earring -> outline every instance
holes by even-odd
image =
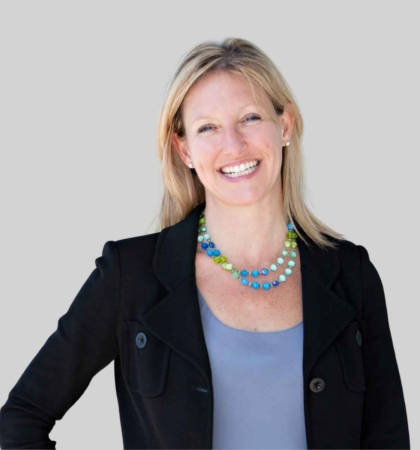
[[[290,145],[290,141],[287,141],[285,144],[285,146],[289,146]]]
[[[189,168],[193,168],[193,164],[191,163],[189,163],[188,166]]]

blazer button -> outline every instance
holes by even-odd
[[[137,347],[142,348],[146,345],[147,341],[147,338],[144,332],[139,332],[141,333],[138,333],[135,340]]]
[[[316,393],[320,392],[324,389],[325,385],[325,381],[323,379],[319,378],[314,378],[310,383],[310,388],[312,391]]]
[[[356,335],[356,340],[359,346],[363,345],[362,344],[362,336],[360,330],[357,330]]]

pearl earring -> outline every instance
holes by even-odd
[[[289,146],[290,145],[290,141],[287,141],[285,144],[285,146]]]
[[[193,164],[191,163],[189,163],[188,166],[189,168],[193,168]]]

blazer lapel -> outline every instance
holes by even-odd
[[[175,351],[188,360],[199,370],[210,384],[212,379],[210,363],[201,320],[195,274],[195,257],[197,249],[198,224],[199,214],[205,207],[205,202],[194,208],[190,215],[180,222],[161,231],[157,243],[153,260],[153,267],[157,277],[167,290],[167,295],[147,312],[143,319],[143,323],[151,332]],[[356,315],[356,310],[346,299],[337,278],[340,271],[340,262],[336,251],[323,251],[314,245],[310,247],[298,238],[298,249],[301,261],[304,338],[303,359],[303,372],[306,380],[316,360],[346,326]],[[306,237],[311,242],[301,228],[297,226]]]

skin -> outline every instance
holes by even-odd
[[[259,268],[277,259],[279,250],[286,238],[287,226],[282,207],[281,170],[283,155],[283,146],[291,139],[294,120],[286,108],[281,116],[277,115],[268,97],[264,94],[261,104],[257,104],[247,83],[241,76],[225,72],[217,72],[208,75],[196,83],[190,90],[184,100],[182,110],[186,135],[185,139],[180,139],[175,132],[172,138],[173,146],[187,167],[192,162],[199,178],[205,187],[206,199],[206,223],[212,240],[233,265]],[[225,166],[234,161],[248,158],[262,160],[258,172],[252,178],[235,183],[225,180],[217,171],[220,167]],[[200,115],[206,118],[196,120]]]

